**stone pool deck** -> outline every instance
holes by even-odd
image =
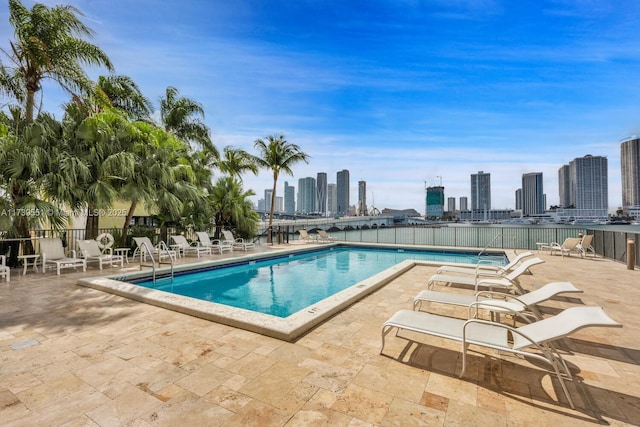
[[[412,301],[436,267],[418,266],[328,320],[292,343],[285,342],[76,285],[77,279],[100,274],[94,265],[85,273],[66,270],[61,276],[14,270],[9,284],[0,278],[0,423],[4,426],[135,426],[248,425],[271,426],[321,425],[342,426],[388,425],[452,426],[457,425],[640,425],[640,270],[626,270],[626,264],[600,259],[543,255],[545,263],[533,268],[533,273],[520,281],[527,290],[551,281],[570,280],[585,293],[556,298],[541,305],[546,316],[573,305],[599,305],[624,328],[592,328],[579,331],[558,345],[576,378],[567,385],[577,407],[572,411],[556,380],[540,364],[510,355],[471,346],[470,365],[464,378],[457,378],[461,368],[460,343],[410,333],[388,337],[384,355],[379,355],[381,324],[397,310],[411,308]],[[437,306],[426,308],[443,314],[465,316],[466,309]],[[138,266],[130,263],[123,271],[138,271]],[[106,267],[104,274],[113,274],[121,269]],[[443,290],[454,292],[470,291],[451,287]]]

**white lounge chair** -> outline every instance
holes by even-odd
[[[541,258],[535,257],[523,261],[512,271],[505,274],[501,274],[494,272],[487,272],[477,271],[475,275],[463,274],[434,274],[428,281],[427,286],[430,291],[436,283],[452,284],[474,286],[474,291],[478,292],[479,288],[487,288],[491,289],[495,287],[500,288],[511,289],[515,288],[516,292],[521,294],[525,291],[520,287],[518,277],[528,272],[530,267],[544,262]]]
[[[177,259],[177,252],[168,248],[165,242],[161,241],[159,244],[154,246],[148,237],[133,237],[133,239],[136,243],[136,248],[133,254],[134,261],[137,254],[141,261],[146,260],[146,256],[150,253],[153,257],[159,261],[167,258],[175,260]]]
[[[583,257],[586,256],[590,251],[595,258],[596,255],[595,250],[592,246],[591,244],[593,237],[593,235],[591,235],[587,234],[586,236],[585,234],[576,247],[576,249]]]
[[[318,238],[320,242],[330,242],[335,241],[335,238],[329,235],[325,230],[319,229],[317,233],[318,233]]]
[[[305,229],[299,229],[298,232],[301,240],[308,243],[315,242],[319,241],[318,240],[316,235],[313,236],[309,235],[308,231]]]
[[[98,242],[95,240],[78,240],[77,243],[79,249],[82,257],[88,262],[93,261],[97,261],[99,264],[99,269],[103,270],[103,263],[109,263],[113,268],[114,264],[120,263],[120,267],[124,267],[124,257],[121,255],[115,255],[111,252],[111,248],[105,248],[103,252],[100,248]]]
[[[622,325],[609,317],[601,307],[592,307],[580,306],[566,309],[554,316],[515,328],[504,324],[477,319],[466,320],[411,310],[401,310],[397,312],[383,324],[381,355],[384,348],[385,338],[392,329],[406,330],[461,342],[462,360],[462,370],[458,376],[463,377],[466,367],[466,353],[469,345],[475,345],[512,353],[543,361],[551,365],[572,408],[574,405],[564,382],[564,376],[571,379],[571,374],[565,362],[551,344],[554,341],[565,337],[580,329],[593,326],[614,327],[621,327]],[[534,348],[536,352],[527,349]]]
[[[535,290],[516,296],[499,292],[480,291],[474,295],[426,290],[422,291],[414,298],[413,305],[414,310],[420,310],[424,302],[463,306],[469,307],[468,318],[474,317],[478,309],[483,309],[497,314],[532,313],[537,320],[541,319],[542,315],[536,305],[562,293],[579,293],[584,292],[577,288],[570,282],[551,282]]]
[[[476,271],[491,271],[500,274],[505,274],[513,270],[522,260],[533,256],[533,252],[527,251],[519,254],[507,264],[503,266],[479,263],[476,265],[471,265],[471,264],[463,266],[445,265],[441,266],[436,272],[436,274],[449,273],[476,274]]]
[[[4,255],[0,255],[0,277],[4,277],[8,283],[9,281],[10,283],[10,269],[11,268],[6,265],[6,256]]]
[[[233,252],[233,246],[225,241],[216,239],[212,241],[208,234],[205,232],[196,232],[198,239],[198,245],[204,247],[209,247],[212,251],[217,250],[222,255],[224,251]]]
[[[553,242],[547,245],[540,245],[540,251],[548,251],[552,255],[559,252],[563,258],[565,255],[570,256],[571,253],[581,253],[577,248],[582,238],[566,238],[564,242],[560,244],[556,242]]]
[[[186,237],[182,235],[173,235],[169,238],[175,243],[170,247],[178,249],[184,256],[191,254],[195,254],[199,258],[201,254],[207,255],[211,255],[211,247],[200,246],[196,243],[195,245],[191,244],[187,241]]]
[[[240,248],[246,252],[248,248],[249,249],[254,249],[256,244],[249,242],[242,238],[235,238],[230,230],[222,230],[223,235],[225,241],[230,244],[235,248]]]
[[[42,261],[42,271],[45,272],[47,265],[51,264],[55,266],[57,274],[60,275],[60,270],[63,268],[73,268],[82,267],[84,272],[86,269],[86,260],[81,258],[76,257],[75,251],[72,251],[72,256],[68,257],[65,252],[61,238],[42,238],[38,240],[40,253]]]

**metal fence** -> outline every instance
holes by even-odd
[[[633,258],[635,267],[640,266],[640,231],[622,231],[569,227],[554,227],[550,228],[536,227],[442,227],[408,226],[372,228],[331,231],[331,236],[338,241],[348,242],[436,246],[475,248],[481,250],[485,248],[537,250],[540,243],[557,242],[561,244],[566,238],[577,237],[581,234],[594,234],[592,246],[597,254],[605,258],[626,262],[627,256],[628,241],[632,239],[634,250]],[[287,226],[274,226],[274,236],[288,236],[286,241],[298,239],[297,227]],[[308,232],[313,233],[313,228]],[[281,237],[282,242],[286,239]]]
[[[633,258],[635,267],[640,266],[640,231],[622,231],[569,227],[555,227],[551,228],[535,227],[441,227],[416,226],[386,226],[378,228],[371,228],[332,230],[330,235],[337,241],[351,242],[477,248],[481,249],[488,248],[534,250],[538,248],[538,243],[562,242],[569,237],[576,237],[580,234],[594,234],[592,245],[598,255],[621,262],[626,262],[627,256],[628,240],[634,241],[634,251]],[[190,240],[196,240],[195,231],[170,228],[149,228],[129,229],[123,247],[133,248],[132,235],[143,235],[151,238],[152,242],[167,241],[172,234],[183,234]],[[76,240],[85,239],[85,229],[69,229],[63,232],[57,232],[49,230],[37,230],[33,232],[32,239],[43,237],[61,237],[65,246],[76,251]],[[303,226],[282,225],[274,225],[270,242],[279,243],[286,243],[299,238],[298,231]],[[116,241],[114,247],[122,246],[120,242],[121,231],[117,229],[101,229],[98,233],[109,233],[114,235]],[[9,243],[28,239],[3,239],[0,232],[0,250],[7,254]],[[268,230],[262,229],[255,240],[267,244]]]

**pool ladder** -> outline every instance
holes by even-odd
[[[513,246],[513,250],[516,251],[516,238],[514,235],[501,233],[493,237],[489,243],[478,253],[478,260],[480,260],[481,255],[487,251],[488,249],[493,243],[495,241],[499,238],[504,237],[512,237],[514,242]]]
[[[140,270],[144,267],[152,267],[152,278],[154,285],[156,282],[156,266],[161,266],[163,255],[169,259],[170,269],[170,277],[173,282],[174,276],[174,261],[172,253],[169,249],[164,242],[160,242],[160,244],[155,251],[158,255],[158,260],[157,264],[153,255],[153,251],[149,248],[147,244],[143,242],[141,245]],[[152,264],[144,264],[143,261],[148,255]]]

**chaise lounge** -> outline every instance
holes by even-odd
[[[4,277],[8,283],[9,281],[10,283],[10,267],[6,265],[6,256],[4,255],[0,255],[0,277]]]
[[[477,319],[466,320],[411,310],[399,310],[382,325],[382,343],[380,354],[384,351],[385,337],[395,328],[397,337],[400,330],[405,330],[461,342],[462,368],[459,377],[464,375],[466,368],[466,357],[469,344],[511,353],[546,362],[551,366],[558,379],[571,407],[575,408],[563,378],[573,379],[565,362],[560,355],[553,347],[551,343],[586,327],[622,327],[622,325],[609,317],[601,307],[569,307],[556,315],[515,328],[504,324]],[[529,348],[538,350],[533,352]]]
[[[233,246],[221,240],[216,239],[212,241],[208,234],[205,232],[196,232],[198,239],[198,245],[204,247],[209,247],[212,251],[217,249],[222,256],[224,251],[233,252]]]
[[[477,265],[469,265],[465,266],[455,265],[442,265],[436,272],[436,274],[449,273],[474,274],[478,271],[485,272],[494,272],[500,274],[506,274],[516,268],[522,260],[533,256],[533,252],[527,251],[519,254],[507,264],[503,266],[499,266],[495,265],[478,263]]]
[[[469,308],[468,318],[475,317],[478,309],[484,309],[492,313],[519,314],[531,313],[536,320],[542,319],[542,315],[537,307],[539,303],[546,301],[562,293],[583,293],[570,282],[551,282],[535,290],[517,296],[498,292],[480,291],[474,295],[427,290],[421,291],[413,300],[413,310],[420,310],[425,302],[451,305],[464,306]]]
[[[153,258],[157,257],[159,262],[164,258],[168,258],[172,260],[177,260],[177,252],[168,248],[165,242],[161,241],[159,244],[154,246],[148,237],[133,237],[133,239],[137,245],[132,257],[134,260],[137,255],[141,261],[146,259],[146,257],[149,253]]]
[[[124,265],[124,257],[121,255],[115,255],[111,253],[111,248],[106,248],[104,253],[100,248],[96,240],[78,240],[77,244],[83,258],[88,262],[93,261],[97,261],[99,264],[99,269],[103,270],[103,263],[109,263],[112,267],[119,262],[121,269]]]
[[[229,230],[221,230],[224,236],[224,240],[229,244],[230,244],[235,248],[240,248],[246,252],[248,248],[249,249],[254,249],[256,244],[249,242],[242,238],[234,238],[233,233]]]
[[[47,265],[51,264],[55,266],[56,268],[57,275],[59,275],[62,268],[73,268],[82,267],[83,271],[86,271],[87,264],[85,259],[75,257],[75,251],[72,251],[72,255],[70,258],[66,255],[64,247],[60,238],[42,238],[38,240],[40,253],[42,261],[42,269],[43,273],[46,272]]]
[[[434,274],[428,281],[427,286],[430,291],[436,283],[440,283],[473,286],[475,292],[478,292],[478,288],[492,288],[496,287],[508,289],[515,288],[516,292],[521,294],[525,291],[520,287],[518,279],[521,275],[529,271],[530,267],[545,262],[541,259],[537,257],[525,260],[514,270],[506,274],[502,274],[495,272],[484,272],[478,269],[474,275],[464,274]]]
[[[552,255],[559,252],[563,258],[565,255],[569,256],[573,253],[581,253],[577,246],[581,243],[581,238],[566,238],[562,244],[556,243],[558,242],[553,242],[547,245],[540,245],[540,252],[549,251],[550,255]]]
[[[196,243],[195,245],[189,244],[185,236],[181,235],[172,235],[171,239],[174,243],[171,247],[177,249],[185,256],[189,254],[195,254],[199,258],[201,254],[208,255],[212,254],[211,247],[201,246]]]

